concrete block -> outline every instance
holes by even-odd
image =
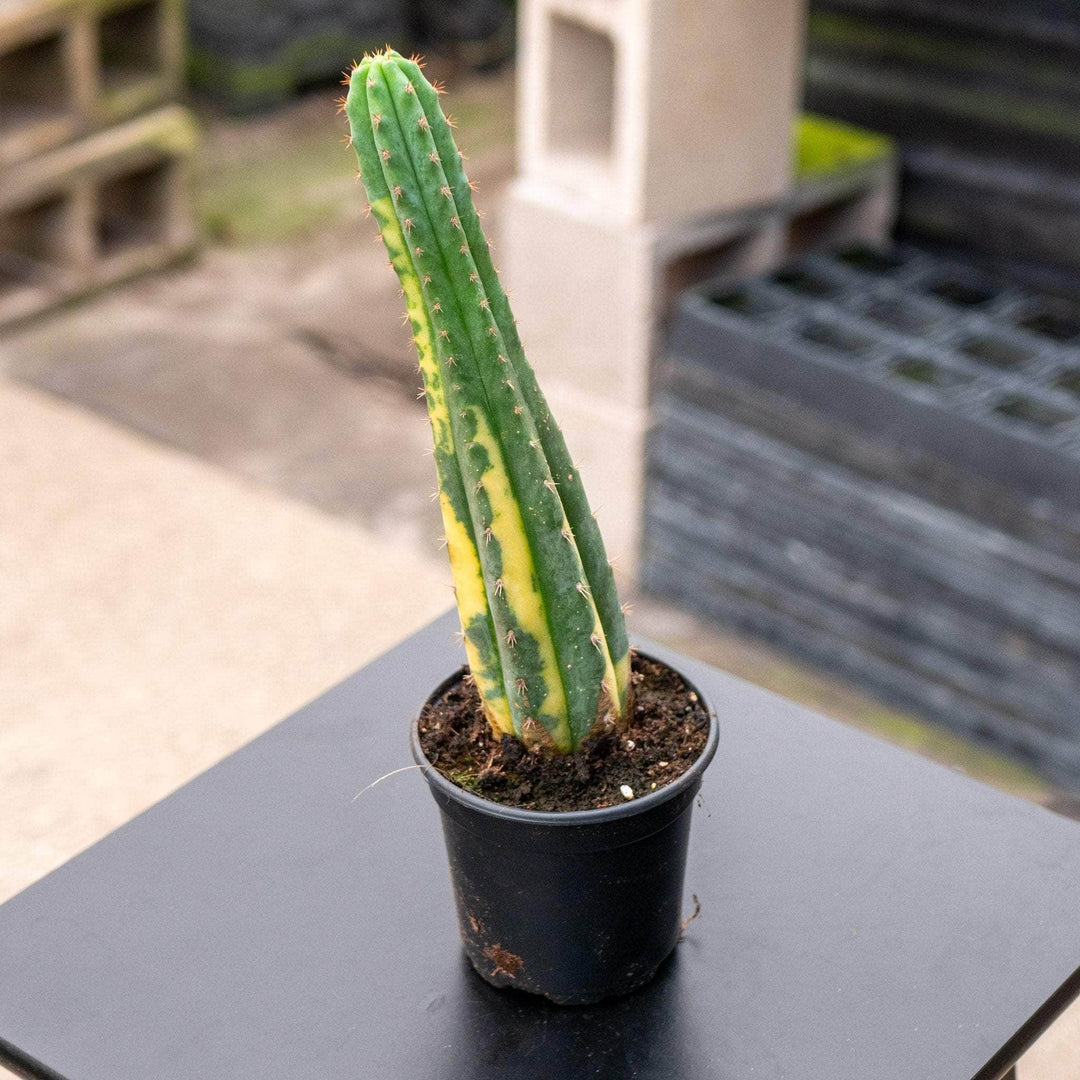
[[[990,482],[1032,498],[1043,497],[1080,515],[1080,403],[1069,389],[1069,374],[1080,365],[1080,349],[1029,328],[1047,325],[1024,313],[1035,299],[1016,290],[1000,292],[977,311],[949,302],[939,294],[951,271],[949,264],[912,252],[879,257],[881,266],[871,270],[875,253],[855,248],[836,258],[820,255],[807,258],[746,289],[709,285],[684,299],[669,347],[681,361],[745,380],[813,408],[836,423],[891,445],[900,461],[907,455],[932,462],[935,473],[947,468],[958,477],[954,484]],[[1055,320],[1052,329],[1080,329]]]
[[[519,176],[504,204],[502,256],[526,348],[545,385],[555,381],[636,416],[649,407],[652,361],[662,326],[679,291],[706,277],[738,278],[776,264],[796,241],[806,244],[865,236],[877,238],[891,216],[893,162],[873,161],[860,173],[803,185],[792,202],[793,134],[799,93],[804,5],[798,0],[782,0],[766,5],[740,0],[704,4],[666,3],[661,0],[523,0],[519,5]],[[626,469],[628,481],[639,485],[645,466],[640,458]]]
[[[592,214],[590,208],[569,195],[523,178],[513,184],[504,202],[502,227],[503,267],[528,354],[543,380],[558,379],[610,402],[637,408],[646,406],[649,394],[649,362],[659,321],[679,290],[705,276],[741,277],[773,265],[783,252],[784,224],[774,211],[717,216],[675,227],[659,222],[627,227]]]
[[[877,177],[868,189],[812,190],[800,200],[734,213],[719,213],[688,222],[647,222],[629,226],[592,213],[590,206],[572,195],[526,178],[516,180],[504,200],[502,230],[504,271],[526,350],[545,387],[556,381],[610,407],[636,414],[649,408],[654,375],[650,359],[660,351],[662,329],[681,290],[707,277],[715,285],[769,269],[781,261],[793,236],[792,212],[811,214],[830,207],[827,199],[839,196],[841,209],[828,227],[832,236],[874,236],[892,198],[891,172]],[[632,468],[624,462],[627,480],[640,486],[644,471],[641,442],[631,440],[626,450],[639,455]],[[637,507],[641,498],[639,489],[625,497]],[[625,526],[626,535],[637,535],[637,527]]]
[[[652,291],[653,353],[662,343],[656,338],[670,315],[677,296],[686,289],[704,280],[739,280],[767,270],[780,263],[786,255],[788,226],[784,204],[735,212],[725,212],[700,218],[692,222],[649,224],[645,230],[651,255]]]
[[[802,182],[795,185],[786,204],[787,220],[783,255],[788,258],[808,251],[834,249],[861,243],[872,245],[881,243],[891,235],[897,212],[899,159],[894,153],[865,166],[843,171],[834,178]]]
[[[686,218],[774,201],[787,192],[791,177],[790,135],[799,97],[804,5],[798,0],[784,0],[766,5],[730,0],[709,4],[674,4],[656,0],[528,0],[519,7],[519,137],[521,174],[589,201],[597,212],[622,222]]]
[[[856,476],[826,460],[680,401],[663,413],[651,459],[642,575],[646,588],[767,639],[1026,760],[1072,786],[1080,775],[1077,699],[1080,669],[1074,628],[1080,613],[1076,568],[963,517]]]
[[[591,216],[588,209],[561,194],[519,180],[512,185],[504,204],[500,258],[527,353],[545,387],[555,379],[571,384],[602,399],[638,407],[645,405],[648,367],[641,360],[648,355],[652,287],[648,239],[642,230],[629,230]]]

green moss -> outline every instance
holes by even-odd
[[[236,244],[276,242],[300,237],[342,217],[355,194],[354,181],[342,141],[341,121],[329,107],[323,120],[305,130],[282,127],[275,141],[253,136],[248,144],[241,137],[252,123],[235,122],[241,131],[233,134],[233,141],[241,145],[231,153],[203,156],[199,188],[199,210],[206,235],[212,240]]]
[[[253,96],[260,107],[264,100],[275,100],[283,97],[291,91],[295,84],[295,77],[289,65],[277,62],[261,64],[244,63],[223,58],[215,54],[192,48],[188,57],[188,75],[191,86],[202,93],[221,101],[231,108],[242,110],[245,105],[251,106]]]
[[[237,61],[196,47],[189,50],[188,73],[191,86],[236,111],[252,111],[284,100],[302,83],[328,77],[348,66],[353,58],[380,47],[381,43],[341,30],[331,30],[290,42],[265,59],[258,61]]]
[[[304,237],[360,211],[354,175],[354,155],[342,144],[348,128],[331,101],[341,90],[336,87],[303,98],[269,116],[223,118],[213,115],[207,127],[206,150],[197,157],[199,209],[205,235],[213,241],[242,245],[288,241]],[[472,162],[490,161],[493,155],[511,155],[513,130],[509,99],[510,75],[470,80],[455,88],[454,114],[464,134],[460,145]]]
[[[191,154],[198,148],[200,141],[199,127],[191,115],[186,111],[177,113],[172,123],[154,133],[151,144],[165,154],[170,156]]]
[[[860,128],[812,114],[804,114],[796,121],[795,138],[795,177],[800,180],[820,179],[889,158],[894,152],[894,144],[889,138]]]
[[[479,793],[479,786],[473,772],[467,769],[462,769],[447,774],[447,778],[458,787],[471,792]]]

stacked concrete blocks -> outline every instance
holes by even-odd
[[[194,238],[187,188],[187,163],[196,140],[193,122],[184,110],[167,104],[181,89],[183,49],[182,12],[177,0],[30,0],[0,9],[0,325],[36,313],[57,302],[155,266],[191,248]]]
[[[646,587],[774,641],[963,729],[1019,753],[1059,779],[1080,785],[1080,327],[1080,309],[910,250],[882,253],[857,247],[835,258],[815,256],[743,285],[719,282],[689,293],[681,302],[660,377],[657,426],[651,446],[643,576]]]
[[[504,204],[502,261],[527,350],[559,412],[569,446],[578,457],[607,537],[624,573],[632,578],[638,553],[645,439],[650,420],[650,365],[663,321],[678,290],[720,270],[737,277],[773,265],[789,247],[795,217],[813,219],[825,199],[855,205],[859,192],[800,188],[800,198],[792,202],[792,132],[796,118],[803,30],[800,0],[764,5],[739,0],[697,5],[668,4],[658,0],[525,0],[519,7],[519,174]],[[880,236],[881,228],[873,212],[817,222],[845,235]],[[891,161],[887,162],[884,184],[891,191]],[[878,173],[858,183],[882,184]]]
[[[652,0],[527,0],[519,8],[519,176],[504,206],[505,268],[532,361],[559,408],[568,443],[584,470],[611,549],[628,573],[636,556],[645,433],[648,425],[649,365],[660,292],[659,247],[669,263],[689,254],[676,240],[682,226],[696,242],[718,249],[731,246],[744,270],[766,265],[773,252],[774,238],[759,234],[746,243],[726,225],[720,237],[699,228],[700,218],[770,203],[786,194],[790,178],[788,133],[794,118],[801,29],[801,3],[791,0],[769,7],[732,1],[689,9]]]

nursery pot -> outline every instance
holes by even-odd
[[[648,982],[676,945],[683,920],[682,890],[693,802],[717,745],[717,721],[698,692],[711,718],[706,744],[695,763],[672,783],[642,797],[599,809],[549,813],[506,806],[461,789],[431,766],[420,745],[417,721],[412,726],[411,746],[440,810],[462,940],[473,967],[489,983],[542,995],[561,1005],[584,1004],[632,991]],[[462,676],[461,672],[444,681],[428,700],[434,700]]]

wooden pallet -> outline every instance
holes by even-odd
[[[174,99],[182,86],[184,37],[181,0],[21,0],[0,5],[0,171],[69,141]]]
[[[174,104],[25,161],[19,168],[0,174],[0,325],[33,315],[57,303],[164,264],[193,249],[196,235],[191,213],[189,162],[198,140],[195,124],[187,110]]]

